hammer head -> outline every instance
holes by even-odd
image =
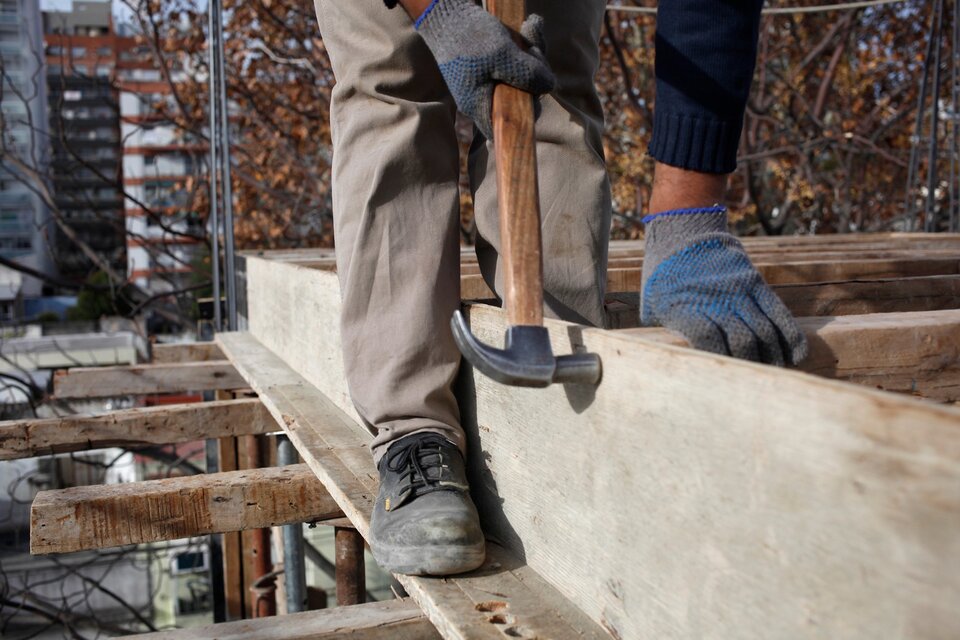
[[[555,382],[566,383],[597,384],[601,376],[600,358],[595,354],[575,354],[556,357],[552,352],[548,330],[541,326],[510,326],[505,333],[505,348],[499,349],[483,344],[473,336],[462,313],[458,309],[450,320],[454,338],[463,356],[477,369],[488,377],[504,384],[529,387],[545,387]]]

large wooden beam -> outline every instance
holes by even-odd
[[[74,399],[142,394],[175,393],[195,391],[244,388],[244,382],[227,360],[204,362],[82,368],[74,368],[58,371],[54,378],[54,396],[60,399]]]
[[[381,602],[232,622],[132,636],[130,640],[429,640],[440,637],[434,628],[413,601],[407,600],[393,600]]]
[[[213,342],[196,342],[192,343],[162,344],[151,345],[151,361],[155,364],[165,364],[189,362],[199,362],[223,360],[224,356]]]
[[[49,419],[0,421],[0,460],[12,459],[109,447],[134,447],[180,443],[208,438],[267,433],[278,430],[276,423],[257,398],[129,409],[98,415],[74,415]]]
[[[960,276],[930,276],[913,278],[784,285],[774,286],[774,290],[791,312],[798,317],[862,315],[874,313],[919,312],[960,309]],[[639,295],[636,291],[607,294],[609,327],[615,329],[636,328],[639,324]]]
[[[369,451],[370,435],[362,425],[349,417],[324,395],[247,333],[224,333],[217,336],[218,343],[280,423],[304,459],[317,475],[362,536],[369,538],[369,523],[378,484],[378,474]],[[502,640],[504,631],[510,626],[524,637],[610,640],[602,628],[589,620],[517,557],[489,540],[487,562],[475,573],[440,580],[397,575],[398,579],[445,638]]]
[[[31,508],[31,554],[61,553],[178,539],[194,536],[261,528],[290,523],[323,520],[341,516],[339,508],[306,465],[290,466],[182,477],[113,485],[96,485],[38,492]]]
[[[812,629],[827,638],[874,638],[878,637],[943,638],[960,636],[960,487],[960,410],[791,370],[743,362],[614,332],[548,322],[557,354],[581,348],[600,354],[605,374],[598,387],[557,386],[536,390],[506,387],[465,371],[460,392],[462,418],[470,440],[472,486],[489,533],[526,558],[529,567],[617,637],[807,637]],[[288,392],[301,394],[309,383],[347,412],[353,411],[343,374],[338,331],[339,298],[336,274],[248,258],[248,319],[251,332],[274,352],[274,367],[291,367],[305,377]],[[493,345],[502,341],[504,324],[498,309],[472,309],[470,323],[477,337]],[[320,451],[329,426],[317,418],[308,432]]]
[[[943,402],[960,401],[960,310],[927,312],[876,314],[837,317],[803,318],[797,319],[808,339],[810,350],[808,358],[800,364],[799,370],[830,378],[848,381],[880,389],[911,394]],[[679,335],[662,328],[624,329],[623,334],[678,346],[687,346],[687,342]]]

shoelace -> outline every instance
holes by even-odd
[[[407,483],[399,487],[401,493],[409,489],[420,494],[438,489],[442,475],[443,457],[440,438],[423,438],[415,441],[408,445],[388,454],[386,462],[388,470],[400,474],[402,480],[410,479]],[[435,478],[430,478],[427,472],[436,468],[440,468]],[[433,461],[427,458],[433,456]]]

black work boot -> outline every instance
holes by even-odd
[[[392,444],[379,463],[380,486],[371,521],[371,548],[376,561],[388,571],[410,575],[447,575],[470,571],[484,563],[485,543],[476,509],[469,495],[462,454],[456,446],[437,434],[428,433],[407,436]]]

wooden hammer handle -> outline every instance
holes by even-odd
[[[494,89],[492,113],[496,166],[501,244],[500,252],[504,275],[504,303],[510,323],[514,325],[543,325],[543,274],[539,199],[534,128],[534,99],[532,95],[507,85],[501,84]],[[525,18],[525,0],[488,0],[488,9],[514,32],[518,33]]]

